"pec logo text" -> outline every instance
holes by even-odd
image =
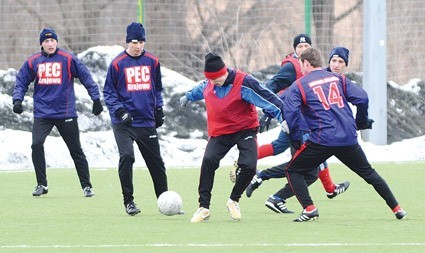
[[[135,66],[131,67],[125,68],[125,76],[127,88],[128,91],[142,91],[151,90],[151,70],[150,66]]]
[[[38,83],[44,85],[54,85],[61,84],[62,76],[62,63],[60,62],[46,62],[38,65],[38,75],[39,79]]]

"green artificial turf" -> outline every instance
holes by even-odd
[[[264,201],[286,183],[286,179],[276,179],[265,181],[249,199],[244,194],[240,201],[242,220],[234,223],[226,210],[226,203],[233,185],[227,176],[232,167],[224,167],[217,170],[210,211],[212,216],[208,222],[197,224],[190,223],[190,218],[197,208],[199,168],[173,168],[168,170],[169,189],[180,193],[183,199],[185,215],[165,216],[158,212],[150,175],[146,169],[134,169],[135,201],[143,212],[132,217],[125,213],[118,176],[117,168],[91,169],[91,175],[95,197],[85,199],[74,169],[48,169],[49,194],[34,198],[31,194],[35,186],[35,176],[33,171],[14,172],[10,171],[0,171],[0,252],[180,252],[316,252],[425,252],[425,199],[425,162],[411,162],[407,163],[374,163],[374,168],[384,177],[402,206],[409,213],[406,220],[397,220],[385,203],[369,185],[341,164],[331,164],[331,175],[336,183],[348,180],[352,182],[348,191],[331,200],[327,198],[319,180],[309,188],[320,214],[318,221],[300,223],[291,222],[302,210],[296,198],[289,199],[287,205],[296,214],[277,214],[264,207]]]

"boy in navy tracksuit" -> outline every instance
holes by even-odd
[[[90,73],[86,66],[74,55],[64,50],[57,47],[58,37],[53,29],[47,28],[42,30],[39,39],[42,51],[31,56],[27,60],[21,68],[17,76],[15,87],[13,93],[13,111],[19,114],[23,112],[22,102],[30,84],[34,80],[34,93],[33,97],[34,105],[34,123],[32,133],[32,160],[34,165],[37,181],[37,186],[32,196],[39,196],[48,193],[48,188],[46,174],[46,165],[44,149],[44,141],[55,125],[67,146],[74,162],[85,197],[89,197],[93,196],[92,185],[90,181],[89,168],[85,155],[81,147],[79,133],[75,103],[74,78],[78,78],[87,90],[93,102],[93,114],[98,115],[102,112],[103,108],[100,101],[99,88],[92,78]]]
[[[127,32],[126,41],[128,48],[117,56],[110,64],[104,86],[104,98],[110,114],[113,130],[119,153],[119,176],[121,184],[124,204],[126,211],[129,215],[135,215],[140,212],[133,200],[133,165],[135,161],[133,143],[136,142],[143,157],[153,180],[156,197],[168,189],[166,171],[160,152],[160,148],[156,128],[161,126],[164,121],[162,92],[163,90],[161,78],[160,63],[155,56],[144,50],[145,42],[145,31],[142,24],[134,22],[127,26]]]
[[[358,142],[356,129],[368,129],[372,127],[373,120],[368,118],[368,97],[366,92],[361,88],[342,75],[332,73],[321,68],[321,54],[317,49],[309,48],[304,51],[300,57],[303,72],[305,76],[294,82],[288,90],[284,103],[284,113],[290,130],[290,139],[294,147],[299,147],[286,168],[287,179],[291,189],[303,207],[303,213],[293,221],[300,222],[317,219],[319,214],[312,200],[308,190],[308,185],[312,184],[317,178],[317,173],[312,169],[333,155],[346,165],[353,171],[374,187],[377,192],[386,202],[398,219],[404,218],[407,214],[400,206],[384,179],[372,168]],[[298,128],[301,112],[311,132],[308,141],[303,144],[299,143],[301,133]],[[349,102],[357,107],[356,119],[354,117]]]

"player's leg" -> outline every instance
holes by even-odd
[[[164,192],[168,190],[168,186],[167,179],[166,170],[160,151],[160,147],[157,135],[157,130],[154,127],[150,128],[133,128],[136,133],[137,137],[135,140],[144,159],[152,179],[156,196],[157,198]]]
[[[88,163],[85,155],[82,149],[80,141],[80,135],[77,118],[70,118],[68,119],[60,120],[56,120],[55,124],[58,130],[69,150],[71,156],[74,162],[81,186],[83,189],[87,187],[92,188],[92,185],[90,181],[90,176]]]
[[[46,119],[40,118],[34,118],[32,133],[32,143],[31,147],[32,151],[32,159],[36,176],[37,181],[37,185],[35,191],[33,192],[33,196],[39,196],[48,192],[48,187],[46,171],[46,165],[44,147],[44,143],[48,135],[51,131],[54,125],[51,121]]]
[[[404,218],[407,214],[400,206],[390,188],[386,182],[378,173],[375,169],[373,169],[368,161],[364,152],[359,144],[355,145],[341,148],[335,148],[335,156],[348,167],[362,178],[369,184],[373,186],[377,193],[384,199],[386,203],[391,209],[395,214],[398,219]]]
[[[118,172],[123,196],[123,200],[126,211],[129,215],[134,215],[140,212],[133,200],[134,200],[133,173],[133,165],[135,161],[133,143],[136,136],[130,132],[130,128],[122,124],[112,125],[114,136],[116,141],[119,154],[119,159]]]
[[[331,156],[327,147],[307,141],[306,143],[302,145],[300,149],[296,151],[286,169],[288,182],[295,196],[296,196],[303,208],[303,211],[299,217],[293,221],[299,222],[306,221],[318,218],[319,215],[317,210],[309,193],[307,179],[311,181],[311,176],[313,175],[313,171],[317,171],[318,166]]]

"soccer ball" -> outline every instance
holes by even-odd
[[[159,209],[160,213],[165,215],[170,216],[178,214],[183,214],[182,208],[183,204],[181,196],[176,192],[172,191],[164,191],[158,198],[157,202]]]

